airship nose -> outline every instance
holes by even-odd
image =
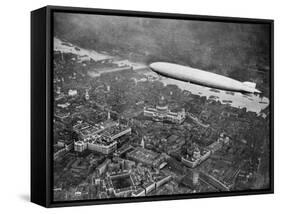
[[[152,63],[149,65],[150,69],[159,74],[163,76],[170,76],[172,72],[167,69],[168,67],[169,69],[169,64],[164,62],[155,62],[153,63]]]
[[[155,71],[158,70],[158,63],[151,63],[149,66],[151,69]]]

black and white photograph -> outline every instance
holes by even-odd
[[[212,193],[245,193],[253,191],[269,191],[272,186],[271,150],[272,146],[271,133],[271,25],[267,23],[197,19],[165,18],[87,13],[73,13],[66,11],[54,11],[52,19],[52,97],[52,166],[51,185],[53,202],[88,201],[122,198],[148,198],[167,196],[189,196]]]
[[[280,2],[272,0],[263,1],[187,0],[160,1],[102,0],[59,1],[49,0],[8,0],[1,3],[1,85],[1,176],[0,213],[57,214],[182,214],[186,213],[197,214],[260,214],[279,213],[281,197],[281,142],[281,95],[281,60],[281,23]]]

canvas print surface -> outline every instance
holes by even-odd
[[[53,28],[53,166],[53,201],[94,200],[104,199],[141,197],[269,189],[270,184],[270,75],[270,26],[266,24],[257,24],[205,21],[166,19],[54,12]]]

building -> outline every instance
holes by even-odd
[[[86,122],[81,122],[83,123],[79,123],[73,126],[73,129],[78,135],[81,139],[85,139],[89,137],[93,136],[103,131],[106,127],[101,124],[90,125],[90,124]]]
[[[185,143],[186,142],[184,138],[176,135],[170,135],[167,139],[163,139],[161,140],[162,144],[164,146],[164,150],[167,154],[171,155],[170,154],[176,153],[180,151],[182,147]]]
[[[86,89],[85,92],[85,100],[89,100],[90,96],[89,95],[89,89]]]
[[[133,180],[131,174],[129,171],[125,170],[119,173],[113,174],[110,175],[108,181],[107,179],[108,187],[108,188],[112,188],[113,190],[114,195],[117,197],[123,197],[128,195],[136,191],[136,187],[134,182],[134,178]]]
[[[193,168],[194,168],[200,164],[207,159],[211,155],[211,151],[206,149],[199,149],[197,146],[192,152],[191,156],[189,151],[185,158],[184,156],[181,158],[181,162],[188,167]]]
[[[97,173],[100,175],[102,175],[107,169],[108,165],[111,161],[108,159],[105,160],[105,161],[96,168]]]
[[[61,120],[63,120],[69,117],[70,116],[70,112],[56,111],[57,112],[53,115],[56,117],[60,119]]]
[[[113,153],[117,148],[117,141],[112,141],[108,138],[102,136],[100,137],[94,138],[85,140],[88,146],[88,149],[94,151],[107,155]]]
[[[156,185],[155,182],[150,182],[148,183],[143,185],[143,187],[145,191],[145,193],[146,195],[152,191],[156,189]]]
[[[172,177],[170,176],[172,175],[167,175],[169,176],[162,177],[158,179],[156,179],[155,186],[156,184],[156,188],[158,188],[164,184],[170,181]]]
[[[101,133],[101,135],[107,137],[112,141],[113,141],[127,134],[131,134],[131,128],[123,125],[118,124],[116,125],[111,127],[103,131],[103,133]]]
[[[96,185],[100,185],[101,181],[101,179],[99,178],[95,178],[94,180],[93,178],[93,183]]]
[[[61,148],[65,146],[65,141],[63,140],[58,140],[57,143],[58,147],[62,147]]]
[[[168,105],[164,99],[164,97],[162,96],[158,104],[155,108],[148,107],[144,107],[143,114],[144,112],[144,116],[151,117],[153,120],[158,121],[167,121],[180,124],[181,123],[185,120],[186,116],[185,109],[182,109],[182,111],[176,112],[174,112],[170,111]]]
[[[194,191],[198,188],[198,184],[197,186],[198,183],[194,183],[193,176],[192,179],[189,175],[185,175],[181,180],[181,182],[180,180],[181,184],[185,186]]]
[[[132,151],[128,153],[127,154],[127,158],[132,160],[143,164],[152,167],[158,168],[162,165],[161,164],[165,162],[166,158],[166,156],[162,154],[159,154],[147,149],[139,147]]]
[[[125,168],[125,159],[123,159],[118,157],[114,157],[112,158],[113,164],[114,162],[113,169],[117,170],[115,169],[120,170],[124,170]]]
[[[71,166],[71,172],[77,175],[78,176],[82,176],[87,174],[88,172],[89,166],[88,162],[87,162],[82,159],[77,159]]]
[[[131,128],[127,126],[111,121],[107,121],[109,122],[93,125],[91,125],[87,123],[81,123],[74,126],[73,128],[82,140],[80,140],[87,144],[87,148],[90,150],[102,153],[103,154],[109,154],[113,152],[117,149],[117,139],[123,136],[123,135],[130,134],[131,132]]]
[[[72,141],[69,141],[65,142],[65,149],[68,151],[72,150],[74,147],[74,143]]]
[[[111,115],[110,111],[108,111],[107,116],[107,120],[111,120]]]
[[[132,193],[133,198],[134,197],[138,197],[145,196],[145,189],[141,187],[140,186],[137,190]]]
[[[125,169],[130,170],[136,166],[135,162],[134,161],[126,160],[125,159],[124,167]]]
[[[208,146],[208,149],[212,151],[212,153],[213,153],[219,150],[225,145],[229,145],[230,141],[229,137],[227,135],[226,137],[224,133],[221,133],[219,138],[213,143]]]
[[[61,148],[65,148],[68,152],[69,151],[74,148],[74,143],[71,141],[60,140],[57,142],[57,146]]]
[[[87,143],[86,143],[83,141],[77,141],[75,142],[74,143],[74,151],[81,152],[82,152],[87,149]]]
[[[52,148],[54,148],[53,157],[54,160],[56,160],[61,157],[64,156],[65,153],[66,155],[67,151],[65,147],[60,147],[57,145],[56,145]]]
[[[77,94],[77,90],[71,90],[71,88],[68,92],[68,95],[71,96],[76,96]]]
[[[143,137],[140,144],[142,148],[145,148],[145,144],[144,139]]]
[[[195,171],[194,171],[192,175],[192,179],[193,185],[197,185],[199,181],[199,172]]]
[[[114,155],[117,156],[122,156],[126,154],[128,152],[134,149],[134,147],[130,145],[126,144],[123,145],[115,151]]]

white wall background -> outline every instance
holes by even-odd
[[[0,80],[1,103],[0,108],[1,117],[0,164],[0,213],[7,213],[78,213],[162,213],[201,213],[205,212],[212,213],[276,213],[281,202],[280,147],[281,134],[280,130],[281,110],[281,102],[279,94],[281,90],[281,77],[280,64],[281,48],[280,44],[281,32],[281,23],[280,6],[277,0],[258,0],[252,1],[248,0],[235,0],[231,1],[219,0],[206,1],[200,0],[177,0],[165,1],[139,0],[135,1],[125,0],[82,0],[78,1],[64,0],[57,1],[49,0],[28,0],[24,1],[4,0],[1,2],[0,23],[0,48],[1,62],[0,71],[1,75]],[[50,209],[45,209],[29,202],[30,158],[30,11],[46,5],[57,5],[86,7],[166,12],[209,15],[261,18],[275,19],[275,147],[275,194],[267,195],[201,199],[123,204]]]

